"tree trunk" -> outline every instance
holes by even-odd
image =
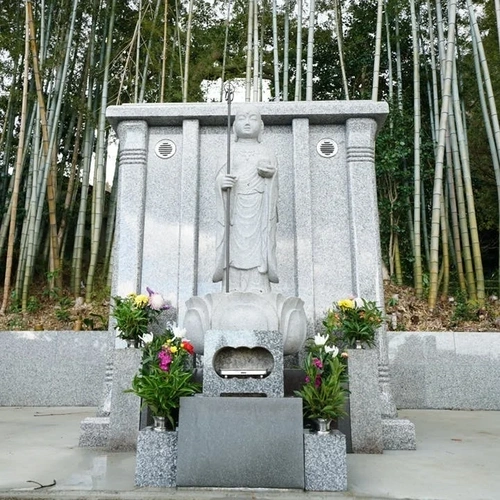
[[[315,14],[315,0],[310,0],[310,10],[308,32],[307,58],[306,75],[306,100],[310,102],[313,98],[313,66],[314,44],[314,36]]]
[[[413,82],[414,106],[414,215],[413,219],[414,225],[414,278],[415,292],[417,297],[423,296],[423,280],[421,250],[421,187],[420,162],[421,119],[420,112],[421,107],[420,98],[420,67],[418,43],[418,32],[414,0],[410,0],[412,30],[413,50],[413,73],[414,77]]]
[[[444,85],[442,96],[438,141],[436,153],[432,209],[430,261],[430,284],[428,302],[430,310],[434,310],[437,300],[438,284],[439,262],[439,244],[441,208],[441,200],[443,189],[443,169],[446,134],[448,126],[448,117],[451,95],[451,80],[453,73],[453,61],[455,54],[455,30],[456,8],[456,0],[450,0],[448,12],[448,39],[445,64]]]
[[[16,162],[14,173],[14,186],[12,194],[12,207],[10,216],[9,235],[8,240],[2,303],[0,307],[0,315],[4,315],[8,304],[8,300],[10,296],[10,287],[11,281],[16,227],[17,209],[19,197],[19,190],[21,181],[23,162],[22,163],[25,138],[26,116],[28,101],[28,76],[30,31],[29,24],[30,19],[28,11],[28,6],[26,6],[25,25],[25,42],[24,61],[23,82],[22,103]]]
[[[372,92],[372,100],[377,102],[378,98],[379,81],[381,50],[381,39],[383,19],[383,6],[384,0],[378,0],[377,16],[376,33],[375,47],[374,62],[373,79]],[[414,0],[411,0],[412,5]]]
[[[296,70],[295,93],[295,101],[301,101],[301,91],[302,69],[302,0],[297,0],[297,31],[296,54]]]

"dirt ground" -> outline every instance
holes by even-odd
[[[467,302],[459,296],[443,298],[433,312],[429,312],[426,300],[416,298],[413,288],[395,285],[387,281],[385,288],[386,319],[388,330],[403,331],[500,331],[500,302],[496,296],[489,296],[483,308]],[[28,302],[28,311],[23,313],[14,301],[5,316],[0,316],[0,330],[99,330],[106,329],[110,306],[109,296],[86,305],[81,298],[76,301],[67,293],[52,295],[43,291],[32,296]]]

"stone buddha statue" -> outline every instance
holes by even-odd
[[[289,297],[271,290],[271,283],[278,283],[276,244],[278,185],[277,157],[260,142],[264,127],[258,107],[252,104],[243,104],[237,110],[233,127],[234,142],[231,148],[230,173],[227,173],[227,164],[222,164],[215,175],[216,204],[216,264],[212,278],[214,282],[222,282],[225,291],[226,267],[229,260],[229,292],[211,293],[204,296],[193,296],[186,303],[187,309],[183,324],[198,354],[204,354],[204,334],[209,330],[219,330],[233,334],[243,330],[264,331],[278,331],[282,334],[284,354],[295,354],[302,347],[307,331],[307,323],[302,300],[297,297]],[[229,233],[229,259],[226,256],[226,238]],[[228,220],[226,214],[228,200],[229,204]],[[229,219],[229,231],[224,227]]]
[[[227,165],[223,164],[216,177],[217,223],[216,265],[213,277],[213,282],[225,281],[226,272],[225,238],[227,234],[225,223],[226,199],[230,199],[229,262],[229,290],[262,293],[271,292],[270,283],[278,283],[276,259],[276,237],[278,182],[277,162],[274,154],[261,144],[261,136],[264,127],[259,110],[254,105],[244,105],[236,113],[234,125],[235,142],[231,153],[231,173],[227,175]]]

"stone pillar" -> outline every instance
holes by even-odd
[[[148,126],[146,121],[139,120],[135,121],[124,121],[119,124],[117,132],[120,141],[119,148],[119,177],[114,248],[112,294],[124,296],[132,292],[140,293],[142,286],[141,280],[146,192],[148,139]],[[140,399],[133,394],[123,394],[124,390],[130,388],[132,380],[141,363],[142,351],[134,349],[121,349],[126,346],[123,340],[116,338],[110,400],[110,414],[108,440],[108,449],[121,450],[135,449],[139,429],[140,409]],[[114,328],[113,321],[110,321],[110,328]]]
[[[124,451],[136,449],[140,418],[140,398],[132,393],[124,393],[124,391],[130,388],[134,376],[137,372],[141,364],[143,351],[140,349],[131,348],[129,349],[115,349],[113,381],[111,397],[111,410],[109,420],[109,424],[108,441],[107,445],[108,449],[115,451]]]
[[[383,446],[382,423],[377,375],[378,354],[376,349],[350,349],[348,361],[351,431],[352,449],[354,453],[383,453]]]
[[[148,128],[147,121],[124,121],[119,124],[117,132],[120,141],[119,148],[119,178],[114,249],[112,295],[126,295],[131,292],[141,292],[141,276],[143,245],[147,166],[148,136]]]
[[[375,140],[377,129],[376,120],[364,118],[351,118],[346,121],[346,145],[350,210],[351,248],[351,253],[353,276],[353,291],[359,297],[374,301],[383,308],[384,304],[382,268],[376,185],[375,160]],[[380,328],[377,335],[377,342],[379,353],[379,380],[381,395],[381,412],[384,417],[396,417],[397,413],[391,392],[388,362],[388,349],[385,328]]]

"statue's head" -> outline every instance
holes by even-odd
[[[245,139],[254,139],[261,143],[261,135],[264,127],[259,110],[256,106],[248,103],[240,106],[236,113],[233,127],[236,137],[236,141],[240,138]]]

